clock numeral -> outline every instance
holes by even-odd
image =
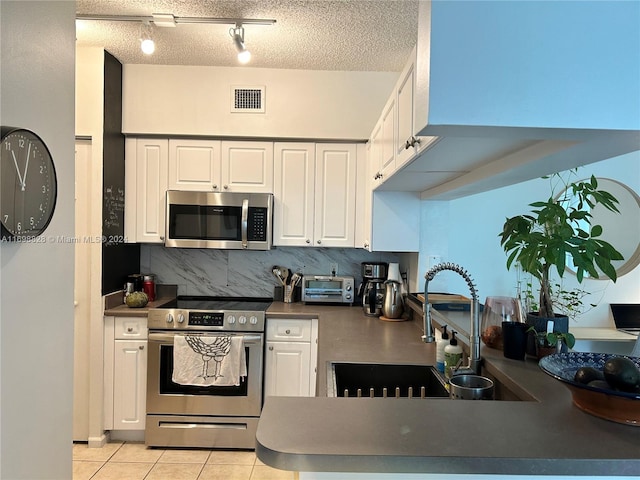
[[[10,215],[6,214],[4,216],[4,222],[5,224],[8,223],[9,216]]]
[[[40,168],[40,174],[44,174],[46,170],[45,166],[43,165],[41,165]]]
[[[19,146],[20,148],[24,148],[25,144],[25,140],[21,138],[21,139],[18,140]]]
[[[42,204],[40,204],[39,209],[41,212],[44,212],[44,208]]]
[[[42,193],[46,193],[46,187],[44,184],[42,187]]]
[[[34,217],[30,217],[30,225],[32,228],[35,224],[35,220]]]
[[[21,222],[18,222],[16,225],[16,229],[19,233],[22,229],[22,227]]]

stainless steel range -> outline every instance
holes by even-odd
[[[147,408],[145,442],[147,446],[168,447],[195,447],[253,449],[258,419],[261,412],[262,400],[265,312],[273,300],[269,298],[248,298],[181,296],[172,302],[149,310],[148,321],[149,337],[147,388]],[[180,341],[182,336],[195,352],[201,354],[203,369],[203,378],[213,376],[206,374],[207,364],[220,361],[216,353],[211,351],[215,342],[230,342],[233,337],[241,337],[246,359],[246,376],[240,377],[239,384],[229,386],[182,384],[174,381],[174,346]],[[194,347],[195,342],[204,347],[201,351]]]

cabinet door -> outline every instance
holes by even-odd
[[[402,73],[397,91],[397,131],[395,147],[396,162],[395,167],[397,170],[414,157],[415,153],[413,142],[414,129],[413,124],[414,98],[414,62],[410,62],[405,68]]]
[[[219,191],[221,170],[220,159],[220,141],[206,140],[177,139],[169,141],[169,188],[180,190],[211,191]]]
[[[396,120],[396,98],[393,94],[385,106],[381,117],[382,125],[380,148],[381,148],[380,169],[380,181],[383,182],[385,178],[392,175],[395,170]]]
[[[314,204],[315,150],[315,143],[275,143],[274,148],[274,245],[281,246],[303,246],[311,244],[313,236]]]
[[[160,243],[164,242],[165,227],[166,193],[168,182],[168,140],[164,139],[152,140],[138,139],[136,153],[136,188],[137,224],[136,237],[138,242],[155,243]]]
[[[147,345],[147,341],[123,340],[116,340],[114,356],[114,391],[113,407],[114,411],[113,428],[117,430],[143,430],[145,426],[146,402]]]
[[[274,159],[272,142],[240,142],[228,141],[222,143],[222,183],[224,191],[239,192],[256,192],[273,193]]]
[[[310,372],[311,346],[309,342],[268,342],[266,352],[265,385],[265,396],[273,395],[282,396],[310,396],[311,388]]]
[[[355,214],[357,149],[355,144],[316,144],[315,191],[314,240],[315,246],[326,247],[355,247]]]

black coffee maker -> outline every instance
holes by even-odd
[[[363,310],[365,315],[370,316],[381,316],[382,310],[384,304],[385,286],[384,282],[386,281],[388,270],[388,263],[383,263],[361,262],[363,281],[359,290],[359,295],[362,299]]]

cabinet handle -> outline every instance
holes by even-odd
[[[226,190],[229,188],[228,185],[224,185],[223,188]]]
[[[288,335],[291,333],[290,329],[288,329],[284,332]]]
[[[128,331],[129,333],[133,332],[133,328],[132,327],[128,327],[127,329],[127,333]]]
[[[218,188],[217,184],[213,184],[212,187],[213,190],[217,190]]]
[[[321,240],[317,240],[317,244],[321,244]]]
[[[414,147],[418,144],[420,144],[420,139],[416,138],[415,136],[411,136],[406,142],[405,145],[405,149],[410,149],[408,148]]]
[[[273,346],[269,346],[268,350],[269,349],[271,351],[273,351],[274,347]]]
[[[310,239],[306,239],[306,243],[309,244],[311,243]]]
[[[161,236],[159,237],[161,241],[164,241],[165,239],[165,237],[163,236]]]
[[[139,348],[139,350],[144,350],[144,346],[142,345],[140,345]]]

